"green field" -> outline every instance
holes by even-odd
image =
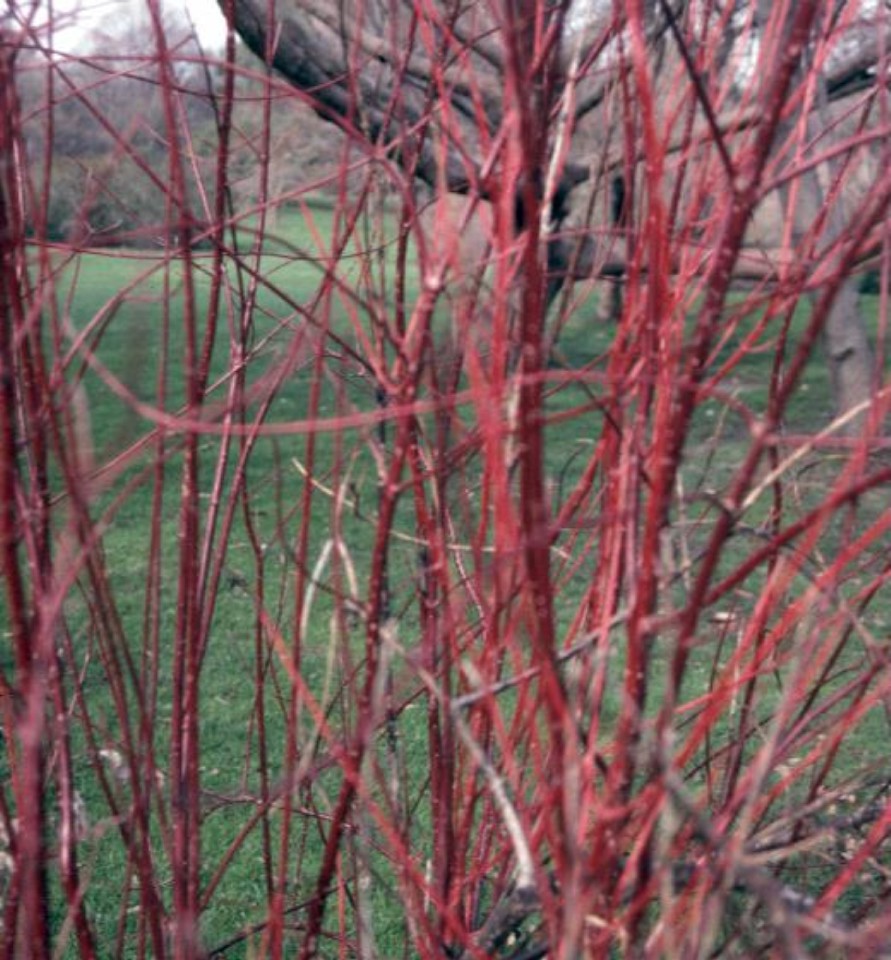
[[[257,599],[262,585],[264,609],[287,635],[294,617],[295,549],[306,491],[305,463],[312,462],[311,515],[306,520],[309,558],[322,558],[336,525],[363,595],[373,543],[378,476],[369,438],[391,443],[393,424],[382,439],[372,425],[327,430],[325,419],[376,410],[374,381],[345,347],[329,346],[318,379],[309,316],[362,352],[356,330],[369,327],[363,303],[346,289],[386,296],[394,270],[392,237],[370,269],[367,258],[345,256],[338,267],[344,288],[318,296],[326,272],[312,236],[332,236],[333,214],[316,210],[311,227],[296,210],[283,211],[256,267],[229,267],[211,368],[209,403],[223,402],[231,383],[233,331],[249,308],[250,323],[240,340],[247,354],[246,389],[258,388],[242,412],[248,425],[262,408],[266,383],[281,372],[283,359],[305,328],[307,345],[285,372],[262,422],[282,429],[260,431],[245,462],[248,495],[235,501],[202,672],[200,710],[202,777],[207,806],[201,834],[206,885],[257,808],[258,713],[263,714],[269,777],[275,782],[285,741],[289,682],[274,653],[259,638]],[[90,515],[107,523],[100,550],[119,627],[109,635],[133,641],[129,650],[111,652],[132,658],[128,692],[148,694],[157,767],[163,772],[170,717],[171,642],[177,618],[181,436],[171,429],[164,435],[165,466],[155,464],[161,441],[145,410],[179,412],[186,395],[184,312],[187,288],[181,264],[164,259],[97,252],[81,254],[66,266],[58,287],[70,317],[69,335],[86,332],[93,368],[71,361],[65,376],[82,381],[87,395],[96,467],[111,463],[145,440],[111,481],[96,484]],[[127,905],[136,882],[125,867],[117,825],[90,763],[82,722],[72,722],[76,776],[88,823],[82,848],[89,912],[109,957],[126,954],[136,919]],[[695,552],[710,528],[709,497],[724,490],[750,443],[746,427],[728,406],[716,399],[700,406],[683,471],[688,506],[674,518],[686,549]],[[257,826],[238,844],[201,919],[204,942],[213,947],[263,916],[267,898],[262,832]],[[72,590],[65,614],[87,708],[102,750],[117,751],[121,733],[102,658],[109,656],[87,591]],[[578,377],[549,390],[546,459],[556,509],[603,426],[599,412],[559,417],[588,403],[591,392]],[[313,589],[300,668],[306,684],[332,717],[348,715],[355,705],[344,699],[345,661],[332,656],[331,632],[336,605],[327,589]],[[429,847],[425,726],[408,707],[395,722],[410,830],[420,849]],[[593,295],[576,307],[553,352],[551,370],[587,371],[593,377],[607,362],[613,330],[596,319]],[[417,628],[415,605],[418,548],[411,502],[401,503],[390,553],[391,606],[403,638]],[[341,780],[335,768],[320,772],[306,801],[314,810],[294,827],[291,896],[295,903],[308,893],[322,855],[315,815],[324,816]],[[374,856],[376,936],[381,957],[401,955],[406,925],[385,851]],[[242,441],[235,436],[224,462],[219,429],[200,436],[201,516],[208,518],[216,471],[220,471],[219,521],[230,503]],[[829,418],[831,407],[825,371],[816,357],[787,414],[790,432],[811,433]],[[576,564],[577,541],[554,560],[554,574],[561,590],[557,613],[563,631],[583,594],[590,557]],[[752,351],[733,373],[732,395],[755,410],[763,406],[773,358],[770,350]],[[817,501],[841,464],[811,457],[801,467],[791,515]],[[198,334],[204,332],[211,285],[205,270],[212,254],[199,251],[191,274]],[[875,751],[884,721],[877,717],[859,727],[856,753]],[[708,685],[713,654],[704,650],[687,683]],[[729,569],[754,548],[742,537],[724,559]],[[827,531],[820,548],[831,551],[844,526],[843,517]],[[886,599],[870,612],[875,629],[888,628]],[[741,610],[758,588],[758,571],[739,591]],[[155,860],[159,877],[170,877],[159,831]],[[409,309],[419,295],[410,260],[405,298]],[[471,459],[464,476],[472,503],[479,467]],[[158,569],[148,568],[152,526],[159,536]],[[757,504],[746,519],[754,537],[767,509]],[[878,501],[866,503],[854,524],[864,524],[882,508]],[[262,670],[263,707],[256,706],[258,669]],[[334,493],[341,486],[348,508],[337,510]],[[117,798],[126,810],[126,784],[117,784]],[[328,565],[313,572],[331,586]],[[767,694],[759,706],[767,716],[774,701]],[[240,240],[244,252],[253,240],[247,229]],[[249,944],[226,955],[250,956]],[[304,430],[305,421],[321,421],[321,429]],[[255,276],[263,278],[254,298],[250,287]],[[676,598],[682,600],[686,583],[679,577]],[[360,630],[343,647],[361,644]],[[157,623],[146,613],[152,596]],[[805,576],[790,595],[808,586]],[[744,335],[742,326],[725,352]],[[856,576],[843,589],[857,590]],[[382,744],[381,763],[390,762]]]
[[[266,608],[276,620],[287,624],[293,609],[294,546],[305,479],[297,467],[308,457],[305,433],[258,438],[247,465],[250,500],[236,509],[201,678],[202,781],[208,803],[202,838],[206,882],[211,879],[222,855],[256,808],[257,785],[255,703],[257,577],[261,560]],[[71,322],[81,330],[106,310],[109,300],[124,289],[130,290],[91,345],[104,368],[142,403],[154,404],[163,380],[169,412],[179,409],[184,397],[183,285],[180,264],[98,252],[82,255],[71,267]],[[163,501],[158,509],[151,447],[134,461],[93,504],[94,516],[109,519],[102,549],[123,634],[134,639],[134,653],[148,645],[145,617],[150,529],[155,508],[161,514],[160,663],[143,660],[136,669],[142,683],[157,668],[156,738],[161,771],[171,711],[168,638],[174,631],[177,605],[178,477],[182,462],[175,435],[171,437]],[[252,353],[247,380],[257,382],[275,368],[318,289],[322,271],[292,247],[313,243],[297,212],[280,218],[282,241],[268,244],[259,268],[265,280],[257,294],[246,344]],[[115,935],[125,872],[117,833],[92,773],[85,765],[82,791],[94,838],[85,855],[90,885],[90,915],[107,938]],[[262,915],[267,901],[259,829],[248,837],[230,863],[202,924],[206,944],[215,945]],[[85,373],[97,465],[110,462],[152,428],[143,417],[109,387],[104,373]],[[119,732],[96,643],[77,595],[69,603],[68,618],[85,667],[83,686],[96,727],[104,732],[106,749],[116,750]],[[374,508],[373,465],[360,432],[322,431],[313,437],[314,475],[326,490],[337,460],[349,459],[354,483],[370,513]],[[319,697],[328,690],[328,708],[337,708],[337,682],[328,676],[329,622],[334,606],[324,591],[317,591],[311,612],[301,673]],[[374,392],[359,368],[333,360],[322,379],[316,417],[323,418],[341,408],[374,409]],[[313,350],[309,348],[278,391],[264,421],[273,424],[310,418]],[[281,761],[288,693],[285,674],[267,661],[265,718],[271,780]],[[369,520],[348,511],[341,530],[360,576],[367,563],[372,528]],[[310,818],[295,833],[294,849],[301,852],[292,895],[300,899],[300,876],[314,878],[320,853]],[[308,556],[318,556],[331,532],[330,497],[315,495]],[[220,439],[209,435],[201,440],[202,508],[208,503],[220,452]],[[205,316],[211,284],[203,272],[210,257],[199,253],[193,273],[197,316]],[[230,331],[222,329],[216,343],[211,381],[229,369]],[[250,285],[253,271],[231,269],[229,297],[236,297]],[[226,466],[222,508],[229,504],[229,485],[239,453],[237,441]],[[409,550],[393,549],[393,575],[412,562]],[[389,891],[380,885],[375,893],[384,916],[393,909]],[[333,303],[331,326],[346,328],[345,309]],[[331,235],[330,213],[316,211],[321,233]],[[245,525],[246,509],[262,554],[257,558]],[[386,949],[387,923],[404,926],[395,915],[380,928],[381,948]],[[223,398],[227,385],[223,381],[209,396]],[[324,778],[314,785],[315,800],[324,793]],[[165,874],[163,853],[156,861],[160,876]],[[328,774],[333,791],[339,778]],[[247,409],[248,422],[259,405]]]

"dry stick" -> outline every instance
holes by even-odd
[[[832,817],[823,823],[811,826],[805,820],[805,816],[812,819],[829,806],[844,800],[857,784],[846,783],[820,797],[804,811],[794,811],[762,833],[755,836],[760,841],[742,854],[742,863],[748,867],[758,867],[783,863],[799,852],[812,852],[832,844],[838,845],[842,831],[855,831],[876,821],[885,812],[887,800],[878,799],[864,804],[849,814]],[[882,788],[887,793],[887,783]]]
[[[211,949],[207,954],[208,960],[224,956],[232,948],[237,946],[256,934],[265,931],[269,921],[264,920],[245,926],[226,941]],[[319,893],[312,897],[299,903],[283,909],[283,915],[292,915],[306,909],[319,898]],[[326,897],[331,893],[330,888],[321,895]]]
[[[236,840],[231,844],[203,893],[202,909],[206,908],[211,895],[221,880],[232,858],[254,822],[266,813],[266,808],[275,802],[290,805],[290,798],[301,784],[309,778],[311,765],[315,760],[322,737],[322,728],[317,725],[291,778],[280,781],[269,795],[270,804],[258,799],[252,794],[228,797],[205,790],[203,794],[224,804],[228,802],[247,802],[258,807],[258,811],[244,827]],[[310,578],[305,601],[304,615],[301,620],[303,636],[307,628],[316,590],[321,583],[321,574],[330,557],[332,548],[337,549],[344,560],[351,588],[357,593],[357,585],[352,561],[344,544],[338,540],[329,539],[324,544]],[[334,621],[332,617],[332,630],[326,658],[326,664],[320,703],[326,715],[335,701],[331,694],[336,646],[336,638],[333,632]],[[270,926],[268,919],[245,929],[253,932],[258,932]],[[237,936],[225,946],[212,951],[211,957],[240,941]],[[360,891],[357,896],[361,918],[363,905],[360,880]],[[300,908],[285,908],[284,913]],[[316,813],[316,817],[331,820]],[[325,892],[326,897],[334,887]]]
[[[815,922],[805,914],[815,904],[811,898],[791,887],[782,883],[756,861],[752,861],[742,854],[733,866],[737,884],[747,888],[758,897],[772,916],[773,923],[779,936],[789,937],[789,926],[793,924],[807,927],[831,940],[847,940],[848,930],[843,922],[833,917]],[[712,823],[693,798],[689,796],[685,785],[673,769],[663,771],[663,783],[670,798],[684,815],[691,821],[698,837],[706,841],[714,855],[721,857],[725,852],[725,839],[717,833]],[[792,953],[786,955],[795,956],[800,954]],[[677,878],[683,882],[683,875]]]
[[[270,800],[285,803],[301,783],[307,779],[311,766],[315,759],[322,736],[321,728],[316,726],[308,743],[302,753],[300,762],[290,779],[283,779],[270,794]],[[302,620],[307,626],[316,590],[320,583],[321,574],[330,557],[331,549],[336,546],[335,541],[329,539],[323,546],[309,583],[306,595],[306,606]],[[323,710],[326,714],[333,702],[330,693],[334,667],[334,637],[328,647],[322,693],[320,701]],[[228,853],[205,889],[202,907],[206,907],[210,894],[222,878],[223,867],[227,865],[230,856]],[[204,795],[221,801],[246,802],[257,804],[257,798],[252,794],[244,794],[234,797],[225,797],[204,789]],[[263,930],[268,924],[268,920],[250,929]],[[235,850],[234,846],[229,848],[234,855]]]
[[[377,515],[363,513],[358,499],[352,499],[333,490],[314,477],[310,475],[306,468],[296,457],[292,457],[292,463],[300,475],[319,492],[324,495],[335,499],[352,510],[355,517],[371,524],[377,524]],[[449,542],[444,545],[446,549],[453,552],[494,554],[498,548],[490,545],[476,546],[468,543]],[[406,533],[402,531],[395,530],[391,532],[392,538],[412,545],[427,546],[427,540],[423,537]],[[564,551],[555,543],[551,548],[553,552],[559,556],[565,556]],[[454,529],[453,524],[450,529]]]
[[[513,884],[492,911],[476,938],[478,946],[489,953],[538,906],[539,899],[535,881],[534,860],[518,813],[508,794],[504,781],[492,764],[483,749],[476,741],[460,713],[460,708],[453,702],[451,711],[456,730],[488,783],[494,803],[500,814],[512,845],[516,862]],[[482,679],[470,663],[464,665],[465,672],[478,686]]]
[[[493,910],[487,921],[477,935],[477,948],[489,952],[538,905],[539,899],[536,885],[534,860],[517,810],[501,777],[463,719],[459,702],[453,699],[450,704],[451,716],[458,733],[488,784],[494,803],[500,814],[509,837],[516,861],[513,885]],[[434,677],[419,664],[416,671],[423,683],[442,704],[448,702]],[[481,678],[472,663],[465,663],[463,667],[468,679],[478,687],[481,682]],[[392,638],[391,643],[396,650],[401,648]],[[479,696],[485,696],[488,691],[481,691]]]
[[[775,483],[786,472],[827,438],[844,428],[878,401],[891,396],[891,385],[876,391],[872,397],[859,403],[844,413],[835,418],[832,422],[804,443],[766,475],[756,487],[750,492],[741,505],[740,514],[751,508],[765,490]]]
[[[723,135],[709,95],[704,85],[702,77],[694,62],[689,48],[679,28],[676,15],[666,0],[658,0],[685,65],[698,102],[706,118],[708,137],[708,142],[716,147],[729,184],[733,187],[738,173],[725,143]]]
[[[712,138],[737,135],[756,126],[763,119],[759,106],[751,106],[740,112],[736,112],[731,116],[715,116],[712,121],[703,123],[699,129],[694,132],[692,146],[712,144],[716,141]],[[627,158],[623,152],[616,151],[607,161],[607,171],[612,172],[624,167]],[[666,147],[666,154],[673,154],[682,151],[686,145],[683,139],[673,139]],[[829,91],[829,101],[834,102],[845,98],[833,89],[833,74],[825,78]],[[866,87],[879,87],[883,84],[881,78],[874,78],[871,82],[848,93],[858,92]],[[777,186],[776,181],[767,179],[765,185],[769,190]],[[824,159],[828,159],[828,157],[807,162],[806,166],[816,165]],[[640,162],[644,159],[641,154],[631,158],[634,163]],[[832,148],[832,152],[847,149],[843,146]],[[877,139],[887,135],[880,131],[875,134]],[[791,175],[797,175],[800,171],[793,171]]]
[[[535,678],[540,672],[540,667],[531,667],[519,673],[484,687],[477,685],[477,689],[460,697],[453,698],[451,702],[453,710],[459,711],[475,704],[481,700],[497,695]],[[627,621],[628,615],[627,610],[623,610],[613,616],[605,627],[585,633],[582,638],[574,644],[555,653],[556,663],[564,663],[584,653],[593,652],[596,657],[605,657],[606,652],[594,650],[594,643],[606,637],[611,630]],[[473,680],[475,668],[468,660],[462,666],[469,679]]]
[[[307,635],[315,593],[321,581],[321,575],[330,558],[331,551],[336,545],[334,539],[327,539],[324,544],[311,574],[307,579],[307,587],[301,619],[301,636]],[[288,795],[306,778],[322,738],[322,730],[316,724],[307,748],[303,751],[290,783],[283,782],[283,792]],[[332,638],[327,651],[326,664],[322,693],[319,701],[326,712],[332,702],[331,689],[334,667],[334,642]]]
[[[481,746],[477,743],[462,717],[457,701],[452,701],[452,713],[456,728],[475,761],[487,780],[495,802],[501,814],[512,844],[517,861],[515,884],[518,891],[535,887],[535,874],[533,858],[517,811],[509,797],[503,780],[492,765]],[[467,661],[464,665],[464,672],[475,686],[481,686],[482,679],[475,667]],[[442,695],[437,689],[437,697]]]
[[[357,877],[356,881],[357,925],[358,955],[360,960],[376,960],[378,954],[375,941],[373,919],[374,914],[371,896],[373,877],[370,864],[373,847],[373,836],[371,819],[365,807],[361,806],[357,812],[357,828],[356,833],[358,850],[356,860]],[[353,596],[358,596],[358,582],[352,558],[346,545],[339,536],[337,540],[333,541],[344,565],[350,591]],[[341,505],[345,500],[343,493],[347,485],[343,482],[337,497],[339,513]],[[370,764],[370,756],[363,757],[363,767],[367,768]],[[335,650],[333,636],[329,651]],[[331,617],[332,629],[334,628],[336,617]],[[367,769],[362,770],[363,779],[367,774]],[[317,727],[317,736],[321,735]],[[328,678],[326,676],[326,691]]]
[[[548,215],[541,231],[545,241],[554,233],[553,210],[554,201],[560,181],[560,174],[569,147],[569,143],[573,130],[573,107],[578,76],[581,53],[582,35],[579,31],[575,42],[564,88],[562,92],[560,107],[557,118],[555,140],[547,170],[544,195],[544,208]]]

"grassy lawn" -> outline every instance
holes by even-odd
[[[257,438],[246,466],[250,498],[236,504],[201,679],[202,782],[207,799],[202,838],[206,885],[257,807],[258,716],[263,715],[271,781],[281,770],[290,687],[286,674],[267,648],[258,661],[258,593],[261,580],[265,610],[278,624],[292,623],[296,569],[293,559],[307,480],[300,467],[313,459],[308,557],[321,558],[337,524],[363,593],[369,571],[377,493],[371,426],[306,433],[285,431]],[[184,285],[180,267],[145,257],[85,253],[69,266],[71,324],[81,332],[108,310],[108,320],[92,334],[91,345],[104,369],[84,373],[97,464],[109,463],[152,430],[143,412],[120,398],[124,390],[142,404],[155,405],[162,388],[166,412],[178,412],[184,400]],[[180,452],[171,433],[163,489],[151,463],[157,436],[94,498],[92,512],[111,521],[101,543],[122,636],[132,639],[135,679],[157,691],[157,706],[151,711],[161,771],[170,717],[170,640],[176,624]],[[332,214],[316,210],[312,226],[295,209],[282,212],[256,271],[263,277],[244,344],[251,354],[246,383],[259,389],[247,419],[261,408],[263,384],[275,376],[297,329],[321,321],[349,342],[364,321],[363,305],[345,295],[317,298],[323,271],[313,237],[333,235]],[[714,523],[711,501],[725,489],[749,445],[749,435],[739,419],[717,399],[700,407],[685,464],[674,548],[696,557]],[[133,897],[123,889],[127,872],[110,807],[88,765],[82,724],[72,724],[78,783],[89,823],[83,862],[89,881],[89,911],[110,957],[115,956],[122,898]],[[377,409],[372,380],[345,350],[326,357],[313,415],[314,352],[308,339],[306,352],[290,366],[263,423],[283,424]],[[250,831],[225,871],[202,921],[206,945],[214,946],[263,915],[267,897],[262,830]],[[584,453],[600,436],[602,417],[597,411],[566,419],[558,415],[588,402],[587,390],[578,381],[549,393],[546,458],[555,504],[579,474]],[[118,750],[120,733],[102,659],[105,654],[83,594],[73,591],[66,609],[92,723],[106,751]],[[334,601],[323,589],[314,591],[300,669],[308,687],[333,717],[356,708],[343,695],[344,661],[330,658]],[[297,799],[314,807],[293,832],[293,902],[308,894],[322,854],[315,817],[328,815],[341,780],[339,772],[320,770],[310,793]],[[428,806],[418,802],[427,789],[426,728],[409,706],[395,722],[414,830],[422,846],[429,844]],[[581,303],[562,332],[551,367],[602,370],[614,331],[594,318],[594,300]],[[392,610],[398,614],[417,592],[418,548],[411,503],[401,502],[390,560]],[[403,941],[404,919],[385,851],[374,856],[378,950],[382,957],[395,956]],[[825,370],[815,359],[789,410],[789,431],[809,433],[825,421],[831,407]],[[217,467],[223,472],[221,509],[228,505],[241,442],[235,440],[228,460],[220,466],[221,438],[209,432],[200,438],[202,509],[208,509]],[[575,540],[553,565],[562,592],[557,612],[563,631],[585,590],[590,560],[575,566]],[[731,387],[736,396],[756,409],[763,404],[772,362],[770,350],[751,353],[736,369]],[[808,460],[790,514],[818,500],[836,467]],[[231,268],[220,323],[236,324],[255,272]],[[885,723],[877,714],[857,730],[857,765],[875,749]],[[211,255],[200,252],[193,275],[196,315],[205,316],[211,283],[201,268]],[[221,327],[211,365],[211,383],[230,369],[230,331]],[[706,687],[716,654],[704,644],[688,677]],[[757,571],[734,592],[739,612],[748,612],[764,571]],[[149,537],[156,515],[161,575],[156,584],[149,566]],[[724,560],[730,568],[754,549],[742,536]],[[842,533],[838,521],[820,540],[819,549],[830,554]],[[335,510],[334,489],[346,476],[349,509]],[[888,628],[888,599],[871,613],[876,629]],[[146,619],[147,594],[157,588],[157,628]],[[765,512],[759,504],[745,518],[755,537]],[[400,637],[410,637],[417,626],[412,612],[400,621]],[[258,662],[263,665],[264,704],[256,705]],[[156,855],[160,876],[168,861],[159,834]],[[359,279],[362,261],[343,267],[350,282]],[[212,397],[224,400],[230,381],[223,376]],[[112,311],[107,305],[124,288],[131,291]],[[679,575],[677,601],[682,603],[688,582]],[[344,644],[359,651],[361,629]],[[768,716],[773,699],[767,694],[759,706]],[[405,299],[413,303],[419,291],[409,288]],[[135,925],[133,913],[124,913],[123,924]],[[250,956],[248,946],[227,955]],[[789,596],[809,585],[805,576]],[[383,744],[379,761],[391,762]],[[392,269],[386,255],[379,269]],[[324,581],[331,567],[319,567]]]
[[[315,483],[307,556],[318,558],[331,535],[334,507],[329,484],[348,466],[356,507],[337,520],[363,590],[372,542],[376,492],[375,467],[366,442],[367,430],[320,431],[310,440],[299,432],[257,438],[246,466],[250,499],[236,509],[201,677],[202,783],[207,799],[202,839],[207,884],[227,849],[258,808],[256,672],[257,582],[262,574],[265,608],[275,621],[286,624],[292,619],[296,570],[293,558],[306,479],[300,468],[312,456]],[[72,326],[83,331],[122,289],[129,291],[91,341],[102,367],[84,374],[97,465],[112,462],[152,427],[120,394],[122,387],[142,404],[155,404],[162,382],[168,411],[177,412],[184,399],[183,277],[176,262],[166,269],[163,257],[112,256],[101,252],[84,254],[70,267]],[[169,637],[174,633],[177,609],[178,491],[182,457],[172,436],[161,507],[152,501],[158,486],[152,471],[152,446],[139,456],[93,501],[93,515],[110,521],[101,546],[123,635],[132,639],[141,684],[157,670],[156,742],[162,772],[171,712]],[[321,277],[312,235],[332,236],[331,213],[316,210],[312,230],[295,210],[283,213],[258,265],[264,280],[258,291],[246,347],[252,351],[248,384],[273,375],[307,308],[315,306]],[[91,916],[114,957],[125,869],[117,830],[99,786],[87,764],[82,730],[75,724],[72,734],[83,775],[78,781],[91,827],[85,860],[90,887]],[[206,944],[215,945],[263,915],[267,899],[261,831],[254,828],[228,866],[202,923]],[[119,751],[120,733],[97,639],[80,596],[74,593],[66,610],[83,671],[87,706],[106,752]],[[330,662],[332,599],[321,590],[314,593],[300,670],[308,686],[329,711],[352,710],[339,689],[340,664]],[[375,391],[356,364],[334,357],[325,363],[315,417],[375,409]],[[263,708],[270,780],[276,782],[282,761],[289,693],[287,675],[266,655]],[[263,422],[273,424],[312,418],[313,350],[309,346],[278,390]],[[295,878],[290,892],[296,901],[308,894],[322,855],[312,814],[294,830]],[[158,663],[153,663],[145,614],[153,509],[159,509],[162,571],[159,586]],[[375,885],[379,949],[396,951],[404,931],[404,918],[395,906],[387,882]],[[209,502],[221,444],[209,434],[200,440],[202,508]],[[412,583],[417,546],[407,540],[393,545],[390,566],[394,583]],[[338,791],[340,775],[330,770],[314,778],[311,803],[322,817]],[[207,309],[211,283],[202,270],[209,256],[199,253],[194,274],[196,314],[201,317]],[[229,368],[230,331],[221,330],[211,366],[211,383]],[[402,750],[420,766],[424,741],[410,721],[400,733]],[[332,329],[349,336],[353,303],[330,303]],[[244,295],[255,272],[253,264],[239,274],[232,268],[228,296]],[[237,442],[225,468],[223,507],[227,506],[239,448]],[[157,855],[158,875],[169,877],[160,840]],[[211,395],[225,397],[226,379]],[[356,272],[348,263],[346,280]],[[126,805],[126,783],[119,798]]]

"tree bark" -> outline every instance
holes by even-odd
[[[492,144],[504,130],[503,53],[497,18],[478,4],[432,7],[428,18],[434,40],[416,35],[417,9],[407,0],[279,0],[273,7],[264,0],[220,0],[223,10],[230,9],[234,27],[247,45],[305,95],[316,112],[368,147],[379,160],[395,163],[439,192],[470,193],[493,200],[505,183]],[[857,277],[851,275],[841,285],[823,335],[837,414],[868,405],[875,383],[874,359],[860,308]],[[575,187],[589,177],[589,165],[570,161],[564,167],[556,185],[550,220],[555,228],[548,241],[548,296],[553,298],[564,282],[593,276],[619,278],[626,272],[622,252],[602,247],[587,230],[573,236],[559,233]],[[876,66],[888,37],[873,24],[863,24],[853,43],[841,43],[823,68],[818,108],[810,113],[807,132],[812,140],[825,104],[876,82]],[[575,115],[577,119],[598,106],[627,68],[620,61],[577,80]],[[784,251],[749,251],[735,263],[734,276],[741,280],[769,280],[783,272]],[[827,199],[817,173],[811,169],[800,174],[802,207],[816,217]],[[833,202],[820,240],[830,244],[845,233],[847,222],[840,200]],[[715,117],[719,130],[730,124],[737,133],[760,121],[756,112],[747,118],[731,110],[731,117]],[[839,431],[850,437],[862,429],[865,413],[849,419]],[[654,15],[649,29],[651,41],[665,30],[665,19]],[[763,0],[762,22],[768,22],[771,4]],[[612,24],[592,26],[606,36]],[[705,126],[700,135],[713,136],[715,131]]]
[[[874,394],[875,382],[875,358],[867,332],[858,290],[859,278],[855,276],[844,281],[836,297],[824,330],[824,348],[829,371],[836,416],[841,417],[856,410],[860,411],[846,420],[837,433],[842,436],[859,436],[867,422],[870,402]]]
[[[875,357],[868,334],[859,291],[860,279],[858,274],[851,274],[842,281],[829,311],[823,331],[823,347],[829,374],[835,415],[843,420],[837,432],[839,436],[852,438],[861,435],[868,419],[870,404],[876,385],[876,368]],[[850,215],[846,210],[844,191],[840,192],[833,201],[828,198],[816,167],[802,174],[800,185],[802,205],[810,222],[825,209],[826,224],[820,236],[825,246],[832,246],[850,230]],[[825,109],[825,88],[821,93],[824,102],[808,116],[806,133],[812,141],[818,139],[821,129],[831,121]],[[811,294],[812,303],[819,296],[816,292]],[[830,167],[829,176],[837,172]]]

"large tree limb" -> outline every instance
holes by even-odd
[[[444,185],[449,191],[465,193],[478,181],[483,161],[482,138],[495,133],[502,122],[501,79],[491,22],[483,20],[477,8],[435,21],[426,18],[421,31],[413,7],[405,3],[388,5],[352,0],[337,4],[316,0],[275,4],[275,22],[269,23],[266,0],[236,0],[231,9],[234,27],[248,46],[309,98],[312,107],[325,119],[337,122],[371,142],[391,149],[395,157],[430,186]]]
[[[249,47],[305,95],[318,113],[398,163],[432,187],[491,199],[498,184],[499,164],[493,155],[484,156],[484,144],[494,142],[505,121],[503,60],[500,25],[482,4],[425,6],[422,24],[416,6],[404,0],[386,4],[381,0],[276,0],[271,24],[267,0],[219,0],[231,13],[233,26]],[[617,244],[599,242],[589,232],[574,238],[557,230],[549,243],[548,260],[552,292],[567,278],[622,276],[626,266]],[[857,44],[849,42],[851,26],[823,65],[824,89],[831,100],[876,81],[876,67],[889,37],[858,22]],[[741,110],[729,104],[708,123],[701,121],[685,138],[669,145],[668,153],[740,134],[760,121],[758,109]],[[621,80],[627,64],[617,57],[607,72],[581,71],[574,112],[577,118],[600,105]],[[739,280],[761,282],[777,279],[796,267],[787,251],[748,251],[735,265]],[[558,229],[569,208],[569,194],[590,175],[586,164],[568,160],[557,181],[551,218]],[[612,19],[594,22],[584,25],[590,50],[580,52],[580,62],[591,69],[621,25]],[[669,23],[677,23],[686,5],[680,0],[662,17],[652,12],[648,40],[665,44]],[[607,163],[606,171],[627,171],[630,158],[619,152]],[[861,262],[867,262],[876,250],[871,246],[862,250]],[[632,165],[645,159],[635,155]]]

